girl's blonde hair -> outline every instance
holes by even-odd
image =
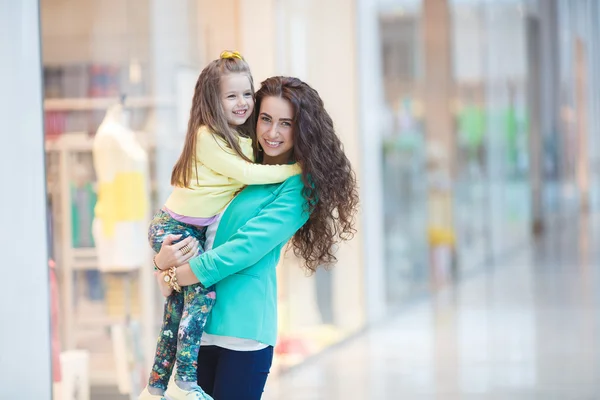
[[[237,139],[238,135],[249,137],[255,142],[255,135],[254,115],[250,116],[243,125],[233,128],[228,123],[221,104],[220,85],[222,75],[235,73],[246,74],[250,82],[251,90],[254,97],[254,85],[249,66],[240,54],[236,52],[224,51],[219,59],[212,61],[201,73],[196,83],[185,142],[183,150],[173,169],[171,177],[171,185],[181,187],[189,187],[192,176],[192,169],[196,164],[196,145],[198,129],[204,125],[214,134],[223,138],[238,155],[248,161],[252,161],[243,154]]]

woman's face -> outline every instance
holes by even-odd
[[[268,164],[285,164],[289,162],[292,154],[294,143],[294,125],[293,121],[294,115],[293,108],[290,102],[280,97],[266,97],[262,100],[256,129],[258,142],[264,153],[264,162]]]

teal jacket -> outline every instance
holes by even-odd
[[[275,345],[277,334],[277,290],[276,269],[282,248],[304,224],[308,218],[306,202],[302,195],[303,183],[298,174],[279,184],[249,186],[236,196],[224,213],[217,231],[213,249],[190,261],[191,269],[202,284],[207,287],[216,284],[217,299],[206,325],[205,331],[210,334],[256,340],[269,345]]]

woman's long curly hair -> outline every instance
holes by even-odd
[[[333,122],[316,90],[297,78],[276,76],[265,80],[256,94],[256,114],[258,115],[263,99],[270,97],[278,97],[287,101],[292,105],[294,113],[293,140],[293,158],[302,166],[303,192],[310,215],[304,226],[294,235],[292,242],[294,253],[305,261],[305,266],[310,272],[314,272],[320,266],[327,268],[337,260],[335,256],[336,245],[339,241],[351,239],[355,232],[355,216],[359,201],[355,174],[344,152],[342,143],[335,132]]]

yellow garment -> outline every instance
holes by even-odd
[[[230,149],[225,140],[216,135],[212,134],[208,128],[202,127],[198,130],[196,148],[196,166],[193,170],[189,188],[175,187],[165,204],[168,209],[182,216],[202,218],[209,218],[221,212],[239,190],[247,185],[269,184],[282,182],[290,177],[301,173],[301,169],[297,164],[289,165],[264,165],[247,162],[237,155],[234,150]],[[249,159],[253,160],[252,139],[239,137],[239,144],[243,152]]]
[[[113,240],[117,236],[132,229],[137,231],[140,226],[143,233],[148,217],[148,194],[147,189],[148,163],[147,154],[138,142],[133,132],[124,121],[125,117],[121,105],[117,104],[110,107],[94,138],[93,149],[93,158],[97,181],[98,198],[95,209],[95,223],[102,228],[97,232],[100,236],[95,238],[97,248],[105,248],[99,241]],[[123,247],[126,251],[121,252],[114,249],[112,245],[107,247],[112,249],[106,254],[117,254],[136,253],[131,251],[133,242],[138,239],[128,239],[128,246]],[[122,265],[128,264],[123,260],[117,264]],[[105,258],[104,254],[99,256],[99,260]],[[123,238],[118,237],[117,241],[123,242]],[[118,259],[125,260],[120,255]]]
[[[103,221],[103,232],[108,238],[113,236],[116,223],[126,221],[140,221],[145,219],[147,208],[145,190],[145,177],[142,172],[136,171],[131,172],[117,172],[113,181],[98,183],[98,201],[95,210],[95,216]]]

